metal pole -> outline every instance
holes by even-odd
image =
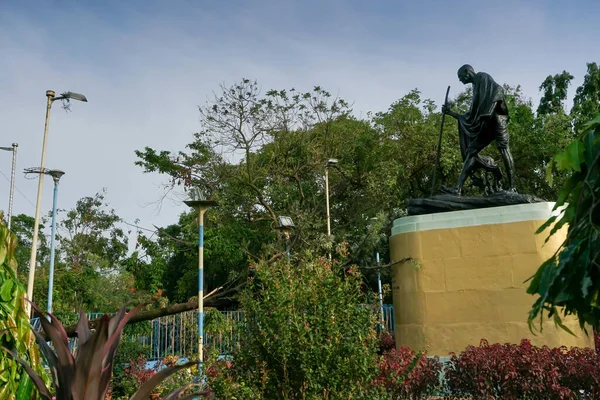
[[[9,231],[11,230],[12,212],[14,193],[15,169],[16,171],[16,158],[18,143],[12,143],[13,150],[12,161],[11,179],[10,184],[9,202],[8,213],[8,227]]]
[[[378,272],[378,289],[380,306],[381,320],[382,325],[384,325],[384,311],[383,304],[382,291],[381,274],[379,269]],[[380,259],[378,251],[376,254],[376,260],[378,267],[380,264]]]
[[[198,281],[198,336],[199,334],[198,345],[199,367],[198,368],[200,377],[202,377],[203,351],[203,333],[204,329],[203,324],[204,315],[203,308],[203,287],[204,283],[203,268],[204,270],[203,261],[203,247],[204,225],[204,214],[207,208],[200,206],[199,209],[199,258]]]
[[[430,194],[430,197],[433,197],[435,188],[436,178],[439,167],[441,151],[441,146],[443,130],[444,123],[446,114],[442,113],[438,143],[436,158],[434,169]],[[448,98],[450,87],[448,85],[445,96],[444,105],[447,106],[448,104]]]
[[[51,90],[46,91],[47,101],[47,105],[43,141],[39,175],[36,208],[31,253],[29,268],[27,291],[27,299],[33,302],[33,293],[35,273],[37,250],[38,235],[41,204],[43,187],[45,156],[47,141],[47,135],[49,124],[49,120],[52,103],[55,96],[55,92]],[[27,314],[30,314],[31,306],[28,302],[25,302],[25,310]]]
[[[54,177],[53,209],[52,214],[51,239],[50,257],[49,276],[48,299],[47,310],[48,314],[52,312],[53,290],[54,269],[55,253],[55,242],[56,220],[56,210],[57,202],[58,188],[59,178]]]
[[[329,196],[328,172],[328,167],[326,164],[325,173],[325,189],[326,193],[327,225],[327,229],[328,241],[331,241],[331,234],[330,217]],[[329,252],[329,260],[331,260],[331,252]]]

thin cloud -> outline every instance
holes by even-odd
[[[143,174],[134,164],[134,150],[147,146],[176,151],[192,140],[192,133],[199,130],[197,109],[221,83],[233,84],[243,77],[257,79],[264,89],[293,87],[307,91],[317,84],[353,103],[356,115],[364,115],[369,111],[382,111],[413,88],[419,88],[425,97],[441,102],[446,86],[451,84],[454,95],[465,88],[456,79],[456,69],[465,62],[492,74],[500,83],[521,84],[526,95],[538,100],[538,87],[546,75],[568,70],[576,77],[570,96],[582,80],[599,29],[589,21],[594,4],[565,12],[541,2],[512,1],[494,4],[477,1],[441,2],[437,1],[368,3],[357,1],[330,0],[321,2],[292,2],[258,1],[249,6],[247,2],[217,2],[147,1],[79,3],[24,2],[11,6],[3,5],[0,14],[0,73],[4,95],[0,99],[4,146],[19,141],[19,171],[16,184],[29,199],[35,199],[37,184],[23,178],[23,167],[39,166],[46,90],[83,92],[90,99],[88,104],[74,103],[69,114],[55,106],[51,119],[46,166],[67,171],[61,182],[59,206],[70,209],[78,199],[106,187],[110,204],[128,222],[139,218],[142,226],[173,224],[185,206],[167,201],[157,216],[154,206],[142,207],[161,197],[163,177]],[[30,204],[16,197],[15,213],[34,214]],[[44,185],[44,214],[51,210],[51,180]],[[10,156],[0,155],[0,171],[10,173]],[[0,186],[0,202],[8,198],[8,184]]]

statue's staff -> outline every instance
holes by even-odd
[[[437,172],[439,168],[440,157],[441,153],[441,148],[443,128],[445,119],[445,112],[442,112],[442,115],[438,143],[436,159],[435,167],[434,169],[432,183],[430,196],[433,196],[434,194],[436,179]],[[448,86],[447,89],[444,102],[444,106],[447,107],[448,105],[448,97],[450,89],[450,86]]]

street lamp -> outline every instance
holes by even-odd
[[[11,178],[10,183],[9,199],[8,214],[8,230],[10,231],[11,227],[12,215],[12,210],[14,190],[14,183],[16,164],[16,158],[18,143],[12,143],[12,147],[0,147],[1,150],[9,151],[13,152],[12,159]]]
[[[37,252],[37,245],[40,213],[43,187],[43,181],[44,173],[39,173],[36,207],[32,242],[31,255],[29,265],[29,269],[27,291],[27,299],[33,301],[33,291],[35,272],[35,268]],[[87,102],[87,98],[81,94],[70,92],[66,92],[55,98],[55,92],[51,90],[46,90],[47,102],[45,123],[42,150],[40,166],[40,171],[44,171],[45,157],[50,113],[53,102],[57,100],[61,100],[68,103],[71,100]],[[31,309],[30,303],[26,301],[25,305],[27,314],[29,314]]]
[[[201,190],[197,188],[191,190],[190,200],[183,201],[185,204],[199,212],[199,238],[198,242],[199,252],[198,279],[198,347],[199,365],[198,369],[201,378],[202,374],[201,370],[203,361],[203,321],[204,317],[203,306],[203,289],[204,283],[203,268],[204,270],[203,249],[204,223],[204,214],[208,209],[209,207],[217,205],[217,202],[213,200],[207,200]]]
[[[278,221],[279,225],[278,225],[277,229],[282,232],[286,239],[286,250],[288,261],[290,256],[289,247],[289,243],[291,232],[294,230],[295,226],[292,219],[287,216],[279,216]]]
[[[55,242],[56,220],[56,212],[58,189],[59,179],[66,173],[60,170],[49,170],[43,172],[51,176],[52,176],[54,182],[53,203],[52,219],[51,230],[51,240],[50,257],[49,276],[48,299],[47,306],[47,312],[52,313],[53,289],[54,270],[55,252]]]
[[[329,190],[328,173],[329,167],[337,165],[338,161],[337,159],[328,159],[325,164],[325,186],[326,198],[327,220],[327,230],[328,240],[331,241],[331,232],[330,217],[329,194]],[[329,252],[329,258],[331,261],[331,252]]]
[[[381,274],[381,270],[378,268],[378,291],[380,306],[381,319],[382,329],[385,326],[383,302],[382,289]],[[376,262],[378,267],[380,266],[380,256],[378,251],[376,254]]]

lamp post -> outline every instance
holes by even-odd
[[[329,190],[328,173],[329,167],[337,165],[338,161],[337,159],[328,159],[325,165],[325,190],[326,194],[327,224],[327,230],[328,240],[331,241],[331,230],[330,217],[329,194]],[[329,252],[329,258],[331,261],[331,252]]]
[[[379,268],[378,271],[378,292],[380,305],[381,321],[382,329],[384,326],[384,313],[383,302],[382,291],[381,272]],[[376,261],[378,268],[380,265],[380,259],[379,252],[377,252],[376,255]]]
[[[198,348],[199,366],[198,368],[200,377],[202,377],[203,349],[203,321],[204,317],[203,306],[203,291],[204,279],[203,272],[204,268],[203,249],[204,223],[204,214],[208,209],[209,207],[217,205],[217,202],[212,200],[207,200],[202,192],[197,188],[192,190],[190,198],[192,199],[184,201],[185,204],[199,212],[199,238],[198,242],[199,252],[198,279]]]
[[[12,214],[12,210],[14,191],[14,184],[16,164],[16,158],[18,143],[12,143],[12,147],[0,147],[1,150],[9,151],[13,152],[12,159],[11,178],[10,183],[9,197],[8,216],[8,226],[9,232],[11,228]]]
[[[56,220],[56,212],[58,189],[59,179],[66,173],[60,170],[49,170],[43,172],[51,176],[52,176],[54,182],[53,205],[51,231],[50,263],[49,270],[48,302],[47,303],[47,312],[52,313],[53,289],[54,270],[55,252],[55,242]]]
[[[43,186],[43,181],[44,173],[39,173],[36,206],[31,253],[29,265],[29,269],[27,291],[27,299],[33,301],[33,289],[34,283],[37,252],[37,246],[40,214]],[[57,100],[62,100],[68,102],[72,100],[87,102],[86,97],[81,94],[70,92],[66,92],[55,98],[55,92],[51,90],[46,91],[47,100],[46,113],[43,140],[40,167],[40,171],[44,172],[45,157],[50,113],[53,102]],[[31,309],[30,303],[26,301],[25,305],[27,314],[29,314]]]
[[[286,216],[279,216],[278,220],[279,224],[277,229],[282,232],[285,237],[286,241],[286,251],[288,262],[290,257],[289,246],[289,242],[291,233],[295,227],[293,221],[290,217]]]

